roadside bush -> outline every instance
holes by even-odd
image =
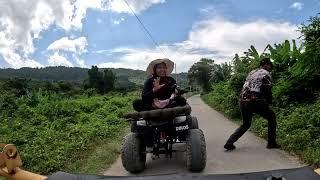
[[[24,168],[31,171],[47,174],[64,169],[69,161],[76,160],[78,156],[89,148],[95,141],[112,139],[117,138],[126,126],[127,128],[127,123],[121,119],[121,115],[125,112],[131,110],[131,102],[137,97],[128,95],[123,97],[116,93],[108,94],[104,96],[93,96],[88,98],[86,95],[73,98],[61,99],[57,97],[44,95],[40,93],[33,95],[38,98],[37,103],[30,103],[31,97],[24,96],[14,99],[6,99],[1,96],[1,112],[0,117],[1,121],[0,132],[1,135],[0,140],[2,142],[15,144],[21,154]],[[5,113],[9,108],[12,108],[12,114]]]

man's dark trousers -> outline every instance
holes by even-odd
[[[268,144],[275,144],[276,142],[276,126],[277,126],[276,122],[276,118],[275,114],[268,104],[265,100],[253,100],[249,101],[240,101],[240,108],[243,121],[243,123],[228,139],[226,144],[232,144],[236,142],[250,127],[251,126],[252,118],[254,114],[257,114],[261,116],[266,119],[267,119],[268,123]]]

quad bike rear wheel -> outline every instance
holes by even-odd
[[[187,126],[188,124],[189,129],[199,129],[198,122],[197,118],[194,116],[188,115],[190,116],[185,117],[187,118],[186,120]],[[180,134],[178,137],[179,141],[186,141],[186,139],[187,133],[182,133],[184,134]]]
[[[194,116],[189,115],[188,117],[187,115],[187,123],[189,127],[189,129],[199,129],[198,121],[196,117]]]
[[[186,140],[186,153],[187,165],[187,169],[191,171],[201,171],[205,168],[206,164],[206,147],[205,138],[203,133],[201,129],[190,129],[188,132]]]
[[[132,173],[137,173],[143,171],[145,168],[146,159],[146,155],[145,150],[146,148],[143,142],[139,137],[137,133],[132,133],[132,132],[125,136],[125,137],[123,141],[121,152],[121,156],[122,162],[123,165],[126,170]]]

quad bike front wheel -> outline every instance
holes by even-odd
[[[121,150],[121,155],[122,163],[125,169],[130,172],[133,173],[137,173],[143,171],[145,168],[146,159],[146,155],[145,150],[146,148],[142,140],[139,138],[137,133],[132,133],[132,132],[127,135],[124,138]]]
[[[206,147],[205,138],[203,133],[201,129],[190,129],[188,132],[186,140],[186,158],[187,166],[188,170],[193,171],[201,171],[205,168],[206,164]]]

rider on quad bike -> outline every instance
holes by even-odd
[[[142,100],[137,100],[133,102],[133,107],[137,112],[158,109],[170,108],[178,106],[182,106],[186,105],[186,99],[180,95],[186,92],[181,90],[177,87],[175,79],[169,76],[174,68],[174,64],[171,60],[167,59],[156,59],[150,63],[147,69],[147,74],[148,78],[144,84],[142,95]],[[144,136],[146,143],[147,149],[153,148],[153,141],[149,131],[147,129]]]
[[[133,106],[137,112],[128,113],[124,115],[125,119],[131,122],[131,132],[124,138],[121,151],[122,164],[126,170],[132,173],[142,172],[145,168],[146,162],[146,155],[150,153],[153,158],[160,157],[159,155],[163,154],[167,157],[171,158],[173,152],[178,152],[174,145],[178,143],[185,144],[186,164],[187,169],[194,171],[201,171],[205,168],[206,162],[206,147],[204,134],[198,126],[197,118],[191,115],[191,108],[187,103],[185,98],[181,95],[186,92],[178,88],[174,79],[169,76],[173,69],[174,63],[168,59],[158,59],[151,62],[148,67],[147,71],[149,78],[145,83],[142,95],[142,100],[138,100],[134,101]]]
[[[181,96],[178,95],[184,92],[178,92],[180,91],[176,84],[175,79],[169,76],[173,70],[175,64],[171,60],[167,59],[158,59],[151,62],[148,67],[147,70],[148,79],[145,82],[142,94],[142,100],[138,100],[134,101],[133,106],[136,111],[144,111],[162,108],[166,108],[178,106],[182,106],[186,105],[186,100]]]

